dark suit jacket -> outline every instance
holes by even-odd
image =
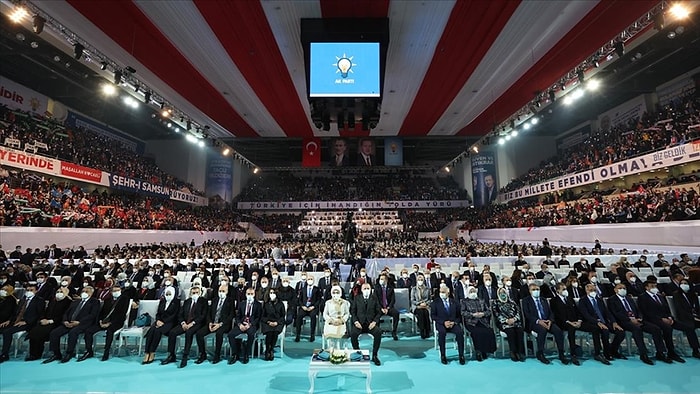
[[[34,296],[31,301],[28,305],[25,311],[23,318],[27,325],[27,329],[34,327],[37,323],[39,319],[43,316],[46,305],[44,299],[38,296]],[[22,302],[26,302],[24,297],[20,302],[13,317],[13,323],[17,316]]]
[[[353,323],[355,322],[359,322],[364,325],[368,324],[373,321],[378,325],[381,315],[381,306],[376,296],[371,295],[366,299],[360,294],[352,300],[350,311]]]
[[[262,314],[262,304],[256,301],[253,301],[251,313],[249,319],[250,326],[256,330],[259,328],[259,325]],[[243,324],[246,318],[247,301],[241,301],[238,306],[237,311],[234,322],[235,325]]]
[[[431,303],[431,318],[437,326],[444,326],[445,321],[451,321],[457,323],[461,322],[461,317],[459,308],[459,304],[454,300],[449,300],[449,310],[446,310],[442,299],[437,299]]]
[[[161,299],[159,303],[158,308],[155,319],[162,321],[166,324],[174,324],[178,316],[178,312],[180,308],[179,300],[176,298],[171,301],[171,302],[167,309],[165,308],[167,300]]]
[[[392,309],[395,305],[395,293],[393,288],[387,285],[386,288],[387,308]],[[380,309],[382,306],[382,299],[383,293],[382,286],[376,285],[374,289],[374,293],[379,301]]]
[[[444,282],[449,285],[447,278],[447,276],[442,272],[438,273],[440,274],[435,273],[431,273],[430,276],[430,283],[431,289],[435,288],[439,288],[439,286],[442,280],[446,281]],[[452,294],[452,287],[451,289],[450,288]]]
[[[622,302],[619,298],[616,294],[608,299],[608,308],[617,323],[624,323],[629,322],[630,317],[624,306]],[[630,296],[626,296],[625,298],[630,307],[634,317],[639,318],[641,317],[639,310],[636,303]]]
[[[112,327],[117,329],[122,327],[126,318],[127,311],[130,307],[130,298],[122,294],[116,301],[111,297],[106,300],[103,305],[98,319],[104,323],[110,322]]]
[[[55,288],[50,284],[45,281],[40,287],[37,283],[37,292],[36,296],[38,296],[44,299],[44,300],[48,300],[52,298],[55,293]]]
[[[321,291],[317,286],[313,286],[312,292],[311,290],[312,295],[310,299],[310,306],[314,306],[317,310],[321,304],[323,299],[323,295]],[[301,287],[299,291],[298,299],[299,303],[298,306],[306,306],[308,299],[308,284]]]
[[[235,301],[233,297],[227,296],[224,301],[221,312],[219,318],[219,322],[224,324],[232,322],[234,316],[235,310]],[[208,310],[207,323],[216,323],[216,312],[218,307],[219,299],[218,292],[217,296],[213,298]]]
[[[366,162],[363,156],[361,156],[363,155],[358,153],[357,156],[355,165],[360,166],[367,166]],[[369,155],[371,166],[375,166],[379,165],[379,164],[375,155]],[[333,157],[333,162],[335,159],[335,157]]]
[[[637,302],[642,315],[645,320],[655,324],[661,321],[662,318],[672,317],[669,306],[667,302],[666,297],[660,294],[657,295],[661,303],[656,302],[646,291],[638,297]]]
[[[491,301],[497,298],[497,286],[491,286],[490,285],[491,289],[492,298],[490,297],[486,287],[482,283],[477,289],[477,293],[479,298],[484,300],[487,306],[490,306]]]
[[[582,316],[579,311],[573,298],[569,297],[566,298],[566,302],[565,304],[557,294],[549,301],[556,325],[562,328],[567,328],[569,327],[566,321],[575,322],[573,321],[583,320]]]
[[[79,312],[75,320],[79,321],[81,326],[84,325],[92,325],[96,323],[99,312],[101,306],[99,301],[95,298],[89,298]],[[76,309],[80,304],[83,300],[75,300],[71,305],[64,315],[63,321],[73,321],[73,314]]]
[[[540,320],[536,304],[534,299],[532,296],[528,296],[522,300],[522,304],[523,314],[525,318],[528,329],[531,330],[537,325],[537,321]],[[551,309],[548,302],[544,298],[539,298],[542,304],[544,320],[554,321],[554,317]]]
[[[403,278],[399,278],[396,283],[396,288],[410,288],[416,285],[414,281],[413,283],[411,277],[410,277],[405,279]]]
[[[676,312],[676,319],[680,322],[694,327],[695,323],[694,317],[700,317],[700,307],[697,294],[693,293],[694,292],[685,293],[680,290],[673,294],[673,300]],[[692,315],[694,311],[695,315]]]
[[[578,307],[582,317],[583,317],[583,320],[589,323],[598,325],[599,319],[589,297],[587,296],[580,299]],[[613,317],[606,306],[602,298],[596,297],[597,304],[599,309],[605,320],[601,322],[606,324],[609,330],[612,330],[611,324],[615,321]]]
[[[190,311],[193,303],[192,298],[187,299],[179,310],[178,319],[179,322],[184,322],[188,324],[191,322],[195,322],[195,325],[198,326],[202,325],[206,321],[207,309],[207,301],[204,297],[200,296],[194,306],[194,310]]]

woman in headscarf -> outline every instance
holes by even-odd
[[[504,288],[499,288],[497,292],[498,297],[492,305],[497,327],[503,332],[506,333],[509,345],[511,361],[525,361],[524,349],[523,326],[518,305],[508,297],[508,291]]]
[[[154,322],[146,335],[146,340],[145,355],[142,364],[149,364],[153,362],[155,357],[155,353],[163,334],[167,334],[173,327],[177,318],[180,304],[176,297],[176,288],[169,286],[163,290],[163,298],[160,300]]]
[[[416,318],[417,325],[420,331],[421,338],[424,339],[430,337],[430,309],[432,300],[430,294],[430,289],[425,286],[425,278],[423,274],[417,275],[416,285],[411,290],[411,304],[413,313]]]
[[[487,358],[488,353],[492,353],[496,351],[496,345],[495,336],[491,324],[491,311],[483,299],[478,298],[477,288],[470,286],[467,290],[467,298],[461,300],[460,308],[465,327],[469,331],[476,354],[477,361],[482,361]]]
[[[267,295],[267,299],[263,304],[263,308],[261,320],[261,331],[265,336],[265,342],[266,346],[264,360],[269,361],[274,360],[274,348],[279,335],[282,331],[285,325],[285,310],[283,302],[278,298],[276,289],[270,289]]]
[[[325,324],[324,325],[323,336],[328,339],[333,339],[332,348],[340,348],[340,339],[342,339],[346,333],[347,328],[346,324],[350,317],[350,302],[341,298],[342,290],[340,286],[336,285],[331,288],[331,299],[326,301],[323,314]]]

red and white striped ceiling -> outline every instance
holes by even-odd
[[[383,92],[382,115],[377,128],[364,134],[376,136],[429,136],[451,135],[480,136],[490,131],[493,124],[502,122],[533,98],[536,91],[543,91],[658,3],[654,0],[551,1],[523,0],[430,1],[370,0],[341,1],[335,0],[247,0],[113,1],[69,0],[65,2],[42,0],[34,3],[119,64],[134,66],[139,78],[177,107],[202,123],[211,125],[216,134],[240,137],[301,137],[339,135],[336,125],[328,132],[316,129],[311,121],[306,92],[303,50],[300,37],[300,18],[367,17],[389,17],[390,35]]]

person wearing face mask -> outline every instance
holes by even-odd
[[[423,275],[418,264],[413,264],[411,271],[409,274],[409,277],[413,286],[415,286],[417,282],[417,276],[419,275]]]
[[[179,295],[179,287],[178,282],[175,277],[169,276],[164,276],[161,282],[160,286],[156,291],[156,298],[161,298],[163,295],[166,288],[170,287],[174,287],[176,290],[176,299]],[[164,275],[169,273],[167,271]]]
[[[69,296],[72,300],[76,300],[80,298],[75,288],[72,284],[71,277],[69,276],[62,276],[60,283],[59,281],[59,286],[63,288],[67,288],[69,292]]]
[[[530,331],[537,333],[537,359],[546,365],[551,363],[544,355],[544,350],[547,333],[551,333],[554,337],[557,347],[560,361],[566,366],[570,361],[565,357],[562,329],[554,322],[554,317],[548,302],[540,297],[540,290],[539,286],[535,284],[529,285],[530,295],[522,299],[523,313],[526,323],[525,327]]]
[[[330,289],[331,285],[332,277],[331,270],[328,268],[326,268],[323,273],[323,275],[318,281],[318,283],[317,287],[323,292],[324,292],[329,289]]]
[[[542,262],[540,271],[536,272],[535,277],[538,279],[544,279],[545,276],[549,274],[551,275],[549,272],[549,265],[545,263],[543,263]]]
[[[71,300],[68,296],[68,288],[59,288],[56,292],[54,296],[50,298],[47,308],[43,310],[39,320],[35,326],[28,332],[29,344],[29,351],[25,361],[34,361],[40,359],[44,351],[44,345],[49,339],[51,331],[59,324],[63,321],[63,317],[65,313],[71,305]]]
[[[473,287],[469,287],[467,293],[467,298],[460,300],[460,309],[465,329],[469,331],[475,349],[477,361],[482,361],[488,357],[488,353],[494,353],[496,350],[496,342],[494,333],[491,327],[491,310],[484,300],[479,298],[477,288]]]
[[[673,329],[684,332],[692,349],[699,349],[698,339],[694,326],[687,325],[676,320],[672,315],[666,298],[662,293],[661,295],[656,282],[646,281],[644,283],[645,292],[638,297],[638,305],[641,313],[647,322],[654,324],[660,328],[667,351],[667,357],[674,361],[681,363],[686,362],[676,353],[673,338]]]
[[[231,331],[227,334],[232,351],[232,355],[228,362],[229,365],[233,364],[240,359],[244,365],[249,362],[249,356],[252,352],[253,343],[255,342],[255,336],[258,329],[262,313],[262,307],[260,303],[255,300],[255,291],[251,288],[246,288],[246,300],[238,304]],[[246,334],[246,346],[242,349],[242,340],[237,338],[242,334]]]
[[[445,339],[447,333],[454,333],[458,346],[459,364],[465,365],[464,350],[464,334],[461,325],[460,307],[456,301],[450,298],[450,289],[442,286],[439,290],[439,299],[436,299],[431,305],[431,316],[438,334],[438,341],[442,364],[448,363],[445,353]]]
[[[416,323],[420,332],[421,339],[429,338],[431,330],[430,324],[430,308],[432,301],[431,291],[425,286],[425,278],[421,273],[417,277],[417,281],[416,286],[412,288],[410,294],[412,311],[416,318]]]
[[[36,273],[37,291],[37,295],[43,299],[48,300],[52,298],[55,292],[56,288],[51,283],[56,283],[55,280],[50,283],[48,282],[48,277],[46,273],[42,271]]]
[[[569,276],[566,282],[567,284],[567,290],[569,294],[574,300],[579,300],[583,295],[584,291],[579,285],[578,279],[574,276]]]
[[[20,301],[18,306],[17,300],[13,294],[14,288],[10,285],[6,284],[0,288],[0,334],[3,338],[2,352],[0,352],[0,363],[9,360],[9,352],[12,342],[15,333],[29,330],[34,326],[43,312],[44,303],[42,299],[35,296],[36,290],[36,285],[27,285],[25,295]]]
[[[111,347],[115,332],[123,327],[127,311],[130,305],[130,299],[122,294],[121,286],[115,285],[111,289],[111,296],[105,300],[100,312],[97,324],[91,326],[85,332],[84,339],[86,352],[77,361],[83,361],[94,356],[93,349],[93,337],[97,332],[104,331],[106,335],[104,352],[101,360],[106,361],[109,359]]]
[[[512,280],[509,276],[502,276],[501,280],[503,287],[508,295],[509,299],[517,303],[519,303],[520,298],[520,294],[518,290],[513,286],[514,282]]]
[[[168,287],[163,293],[163,298],[160,299],[155,319],[150,328],[146,333],[145,337],[146,341],[144,359],[141,364],[149,364],[153,362],[155,358],[155,353],[163,335],[168,334],[176,323],[180,307],[180,303],[175,297],[176,291],[174,287]]]
[[[523,285],[520,287],[520,291],[519,298],[523,299],[530,295],[529,286],[536,283],[536,279],[534,273],[528,272],[525,276]],[[541,291],[544,298],[548,295],[552,294],[543,294],[549,291]]]
[[[625,276],[626,281],[622,282],[626,284],[628,294],[634,297],[638,297],[644,293],[644,285],[634,273],[628,270]]]
[[[340,286],[334,285],[330,290],[331,298],[325,302],[325,306],[323,314],[324,320],[324,324],[323,335],[329,343],[329,347],[339,349],[340,347],[340,341],[346,333],[346,324],[350,317],[350,303],[342,298],[342,290]]]
[[[282,280],[280,277],[278,270],[273,268],[271,272],[270,284],[270,288],[273,289],[278,290],[282,285]]]
[[[300,337],[301,327],[304,317],[309,317],[310,321],[310,342],[314,342],[317,322],[318,310],[322,301],[322,293],[314,284],[314,279],[312,275],[307,275],[306,284],[301,288],[298,299],[299,301],[299,307],[297,311],[295,333],[296,335],[295,342],[300,342]]]
[[[379,366],[381,363],[378,357],[378,353],[381,341],[381,330],[379,327],[379,322],[381,315],[381,307],[379,301],[376,296],[372,294],[372,286],[368,283],[364,283],[361,288],[361,293],[353,299],[350,307],[350,311],[352,324],[350,331],[351,343],[354,349],[360,349],[358,339],[360,334],[365,333],[370,333],[373,337],[372,360],[375,365]]]
[[[77,344],[78,336],[85,333],[88,328],[95,324],[100,310],[100,303],[97,299],[92,297],[94,290],[92,287],[87,287],[81,290],[80,299],[74,301],[64,315],[62,323],[52,330],[50,334],[50,348],[54,354],[51,357],[43,361],[44,364],[59,360],[63,363],[70,361],[75,354],[75,348]],[[61,356],[60,340],[63,335],[68,335],[68,342],[65,355]]]
[[[269,284],[269,280],[267,277],[263,276],[259,281],[259,285],[257,289],[256,290],[256,300],[259,302],[266,302],[269,298],[270,288]]]
[[[178,367],[183,368],[186,366],[194,337],[199,329],[206,322],[207,308],[207,302],[201,293],[201,288],[193,286],[190,290],[190,296],[184,303],[180,309],[178,315],[179,326],[178,323],[168,332],[168,356],[161,363],[162,366],[176,361],[175,348],[178,336],[185,334],[185,342],[181,362]]]
[[[191,278],[191,282],[198,278],[201,282],[203,287],[205,288],[209,288],[211,286],[211,282],[208,273],[209,272],[205,269],[197,268],[197,271],[193,274]]]
[[[381,274],[377,283],[374,289],[374,293],[377,297],[380,303],[380,307],[382,316],[388,316],[392,318],[393,325],[392,326],[392,338],[396,341],[398,340],[397,331],[399,319],[399,314],[395,307],[395,295],[394,288],[390,286],[388,278],[385,274]]]
[[[591,333],[593,338],[594,352],[594,359],[606,365],[612,360],[616,358],[620,359],[624,358],[619,352],[619,346],[624,341],[625,337],[624,329],[615,321],[602,298],[597,293],[594,285],[590,282],[585,289],[587,295],[579,301],[578,308],[583,319],[581,330]],[[610,335],[615,335],[611,344],[609,341]]]
[[[645,332],[651,334],[657,351],[656,359],[669,363],[673,362],[664,355],[665,349],[663,345],[663,340],[660,328],[654,324],[644,321],[641,316],[636,302],[632,297],[628,295],[627,290],[624,284],[616,284],[615,289],[616,296],[608,298],[608,307],[616,322],[626,331],[630,331],[636,344],[641,361],[649,365],[654,365],[654,363],[649,357],[643,334]]]
[[[556,325],[566,332],[568,337],[571,360],[572,364],[579,366],[581,364],[576,355],[576,330],[590,332],[594,332],[594,338],[597,337],[599,343],[600,337],[600,330],[597,326],[591,325],[584,321],[583,317],[576,304],[573,298],[569,296],[568,291],[564,283],[558,283],[555,288],[555,296],[551,298],[550,303],[551,308]]]
[[[270,289],[267,301],[264,302],[262,308],[261,325],[261,333],[265,335],[265,348],[264,359],[267,361],[274,361],[274,348],[280,333],[282,333],[286,320],[284,304],[278,298],[277,290],[273,289]]]
[[[445,283],[446,279],[446,277],[445,273],[443,273],[439,264],[436,264],[431,273],[430,276],[431,287],[435,289],[437,289],[438,288],[440,283]]]
[[[407,269],[402,269],[402,270],[398,279],[397,280],[396,284],[396,288],[405,288],[409,289],[414,286],[414,282],[412,282]]]
[[[679,283],[679,289],[673,295],[673,300],[676,312],[676,321],[686,326],[695,328],[696,330],[700,328],[700,307],[697,294],[691,286],[688,279],[682,279]],[[700,351],[697,347],[693,348],[692,355],[695,358],[700,358]]]
[[[515,362],[520,361],[525,362],[525,357],[524,353],[525,349],[523,331],[523,327],[519,305],[511,300],[508,295],[508,291],[504,288],[499,288],[497,292],[497,297],[492,304],[493,311],[497,327],[501,332],[506,334],[509,345],[511,360]]]
[[[206,346],[205,337],[211,334],[215,334],[215,349],[212,364],[218,364],[221,359],[221,351],[223,343],[224,335],[230,331],[235,310],[235,302],[234,298],[229,296],[229,287],[221,285],[218,290],[208,309],[206,323],[196,332],[196,339],[199,352],[199,356],[194,364],[200,364],[207,360]]]
[[[483,300],[486,304],[486,305],[490,307],[492,302],[497,296],[497,288],[496,281],[494,281],[490,275],[486,275],[482,277],[484,279],[478,284],[477,290],[478,298]]]

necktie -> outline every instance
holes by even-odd
[[[81,301],[79,305],[74,312],[72,316],[72,321],[76,321],[79,313],[83,307],[86,301]]]
[[[625,309],[628,313],[629,316],[632,316],[633,314],[632,310],[629,304],[626,299],[627,298],[622,298],[623,304],[625,308]]]
[[[188,323],[192,321],[194,317],[194,314],[195,304],[194,300],[191,300],[191,304],[190,309],[188,315]]]
[[[445,309],[447,312],[448,314],[449,312],[449,301],[445,300],[444,303]]]
[[[250,317],[252,306],[252,304],[251,303],[247,303],[246,310],[246,317]]]
[[[382,304],[384,308],[386,308],[388,304],[387,297],[387,290],[385,286],[382,289]]]
[[[367,166],[371,166],[371,164],[370,157],[368,156],[365,157],[366,164]]]
[[[598,318],[600,322],[604,322],[605,320],[600,309],[599,308],[596,298],[591,298],[591,301]]]
[[[215,315],[215,323],[219,323],[220,322],[220,318],[222,307],[224,302],[224,298],[220,298]]]
[[[491,299],[492,299],[492,290],[490,286],[488,288],[487,286],[488,298]]]
[[[426,278],[426,286],[427,288],[431,288],[430,283],[430,279],[428,278],[430,277]]]
[[[543,307],[539,298],[537,299],[536,300],[536,306],[538,311],[539,319],[542,320],[544,319],[544,312]]]
[[[15,325],[18,322],[23,320],[23,317],[25,313],[27,305],[30,302],[25,298],[24,298],[21,303],[17,317],[15,321]]]
[[[577,288],[573,287],[574,298],[579,298]]]
[[[654,298],[657,303],[661,305],[662,304],[660,298],[659,299],[658,295],[654,295]]]

